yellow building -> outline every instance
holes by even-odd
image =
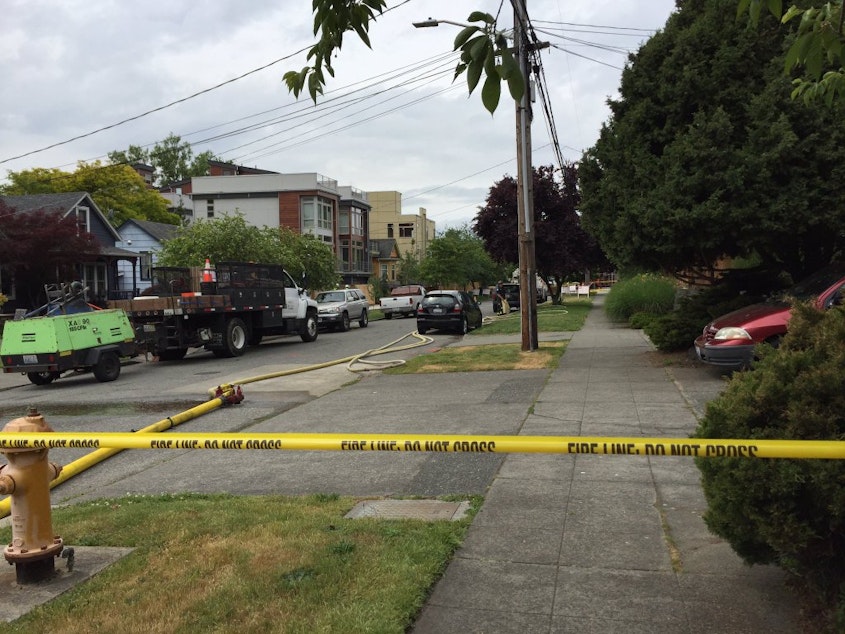
[[[425,208],[419,208],[418,214],[402,214],[402,208],[401,193],[396,191],[369,191],[368,196],[368,201],[371,206],[369,220],[370,240],[395,238],[400,257],[412,252],[420,261],[424,258],[431,240],[435,237],[435,222],[427,219]]]

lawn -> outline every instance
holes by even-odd
[[[412,623],[432,587],[463,539],[471,519],[428,522],[419,520],[343,519],[357,500],[333,495],[314,495],[301,497],[193,495],[132,496],[58,508],[53,511],[53,524],[67,545],[135,547],[134,551],[98,575],[13,622],[0,624],[0,632],[236,632],[380,632],[401,634]],[[12,539],[9,527],[0,531],[6,544]],[[477,511],[481,498],[473,498],[471,516]]]

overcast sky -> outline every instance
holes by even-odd
[[[493,184],[506,175],[517,175],[514,104],[505,91],[495,117],[484,111],[478,92],[468,97],[464,79],[451,83],[456,57],[451,51],[457,26],[416,29],[411,23],[429,18],[464,22],[473,10],[502,11],[501,28],[513,27],[511,4],[482,0],[388,0],[389,11],[371,28],[372,51],[349,34],[334,64],[336,73],[316,107],[307,96],[294,100],[281,81],[283,73],[305,66],[305,49],[313,42],[311,0],[250,0],[241,4],[214,0],[150,0],[142,3],[117,0],[3,0],[0,29],[0,182],[9,172],[39,167],[73,170],[77,161],[105,160],[108,152],[134,145],[151,146],[172,132],[193,144],[194,153],[210,150],[227,161],[285,173],[315,172],[365,191],[396,190],[403,193],[403,212],[416,213],[423,206],[440,230],[470,222]],[[577,161],[583,150],[593,145],[608,114],[606,99],[616,95],[625,57],[665,24],[675,0],[527,0],[528,13],[540,40],[551,43],[541,57],[560,148],[566,160]],[[532,130],[534,165],[556,164],[546,121],[538,101]]]

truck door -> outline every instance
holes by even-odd
[[[301,301],[300,300],[299,288],[293,280],[286,270],[283,274],[284,279],[285,301],[285,305],[283,309],[283,318],[294,318],[304,316],[304,310],[302,315],[298,314]]]

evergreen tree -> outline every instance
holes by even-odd
[[[612,114],[595,146],[586,152],[580,165],[581,209],[585,228],[594,234],[614,264],[652,270],[708,272],[723,257],[748,257],[787,271],[797,278],[824,265],[845,246],[845,207],[841,204],[845,189],[845,129],[841,124],[843,108],[792,101],[790,79],[783,74],[784,30],[771,18],[762,21],[757,31],[736,20],[736,0],[690,0],[682,3],[665,27],[632,56],[623,74],[619,99],[609,101]]]

